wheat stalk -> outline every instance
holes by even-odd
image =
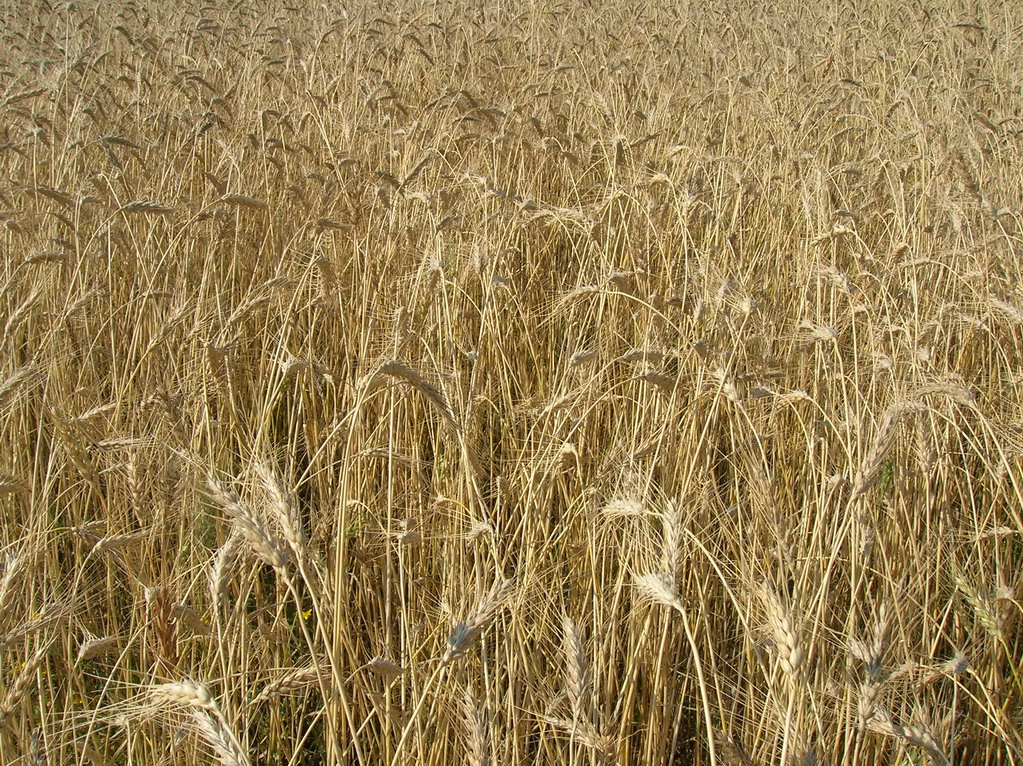
[[[708,687],[700,652],[690,621],[688,612],[682,602],[673,577],[662,572],[640,574],[636,579],[636,584],[640,594],[645,598],[657,604],[669,607],[680,614],[684,630],[691,652],[691,657],[697,676],[706,733],[709,756],[713,764],[716,760],[716,748]]]

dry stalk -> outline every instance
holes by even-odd
[[[669,607],[680,614],[685,634],[690,648],[693,665],[696,672],[710,759],[712,763],[716,761],[716,749],[709,691],[699,647],[686,609],[682,602],[673,577],[662,572],[640,574],[636,579],[636,584],[641,596],[657,604]]]

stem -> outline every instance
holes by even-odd
[[[685,609],[679,600],[675,599],[673,603],[674,608],[681,614],[684,630],[690,647],[694,665],[696,671],[707,736],[708,748],[711,766],[717,766],[717,760],[708,690],[697,644]]]
[[[432,685],[440,676],[448,666],[441,663],[427,681],[395,747],[394,753],[390,761],[389,766],[396,766],[403,747],[416,722],[425,702]]]

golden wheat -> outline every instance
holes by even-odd
[[[0,27],[0,696],[0,763],[351,764],[742,764],[1019,763],[1023,742],[1019,591],[1023,578],[1023,373],[1023,97],[1019,92],[1021,8],[1008,0],[809,4],[797,2],[466,4],[445,0],[363,2],[51,0],[7,6]]]

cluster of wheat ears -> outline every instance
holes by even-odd
[[[1023,764],[1023,665],[1019,614],[1023,572],[1023,155],[1023,11],[1016,2],[939,0],[873,2],[569,0],[550,4],[421,0],[279,3],[274,0],[7,0],[0,16],[0,764],[141,764],[626,765]]]

